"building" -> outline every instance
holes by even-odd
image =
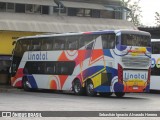
[[[1,78],[7,78],[6,74],[8,70],[9,66],[8,57],[12,54],[12,50],[14,46],[12,44],[13,41],[22,36],[34,35],[38,34],[47,33],[58,33],[71,32],[92,31],[106,29],[137,29],[134,25],[126,20],[126,13],[129,9],[122,7],[120,0],[0,0],[0,62],[1,66],[5,66],[0,68],[0,83],[6,83],[5,81],[1,82]]]

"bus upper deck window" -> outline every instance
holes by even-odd
[[[104,34],[106,35],[102,35],[102,40],[103,48],[106,49],[113,49],[115,46],[115,34]]]
[[[50,38],[46,39],[48,38],[43,38],[42,43],[42,48],[40,48],[44,51],[53,50],[53,42],[54,42],[53,38]]]

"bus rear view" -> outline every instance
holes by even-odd
[[[123,87],[118,91],[129,92],[144,92],[144,91],[148,92],[149,90],[150,72],[151,52],[151,46],[150,34],[145,32],[137,31],[120,31],[122,32],[117,32],[117,43],[115,51],[116,57],[117,60],[119,61],[118,66],[118,84],[122,84],[123,82]]]

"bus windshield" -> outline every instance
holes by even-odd
[[[129,34],[122,34],[122,35],[121,39],[122,37],[121,44],[121,45],[132,46],[137,46],[146,47],[150,47],[151,46],[150,41],[150,36],[143,35]]]

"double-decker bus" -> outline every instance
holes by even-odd
[[[21,87],[25,90],[38,89],[65,90],[69,90],[73,91],[77,95],[85,93],[90,96],[92,96],[98,93],[101,95],[110,96],[113,92],[118,97],[123,97],[126,92],[144,92],[149,90],[150,74],[151,52],[151,42],[149,33],[136,30],[106,30],[102,31],[87,32],[75,33],[56,34],[50,35],[43,35],[27,37],[23,37],[18,39],[15,47],[12,60],[11,71],[12,78],[11,79],[12,86],[17,87]]]
[[[152,59],[151,62],[152,60],[151,65],[151,75],[150,88],[151,92],[152,90],[155,91],[153,90],[159,91],[160,89],[160,39],[152,39],[152,53],[151,57],[152,55]]]

